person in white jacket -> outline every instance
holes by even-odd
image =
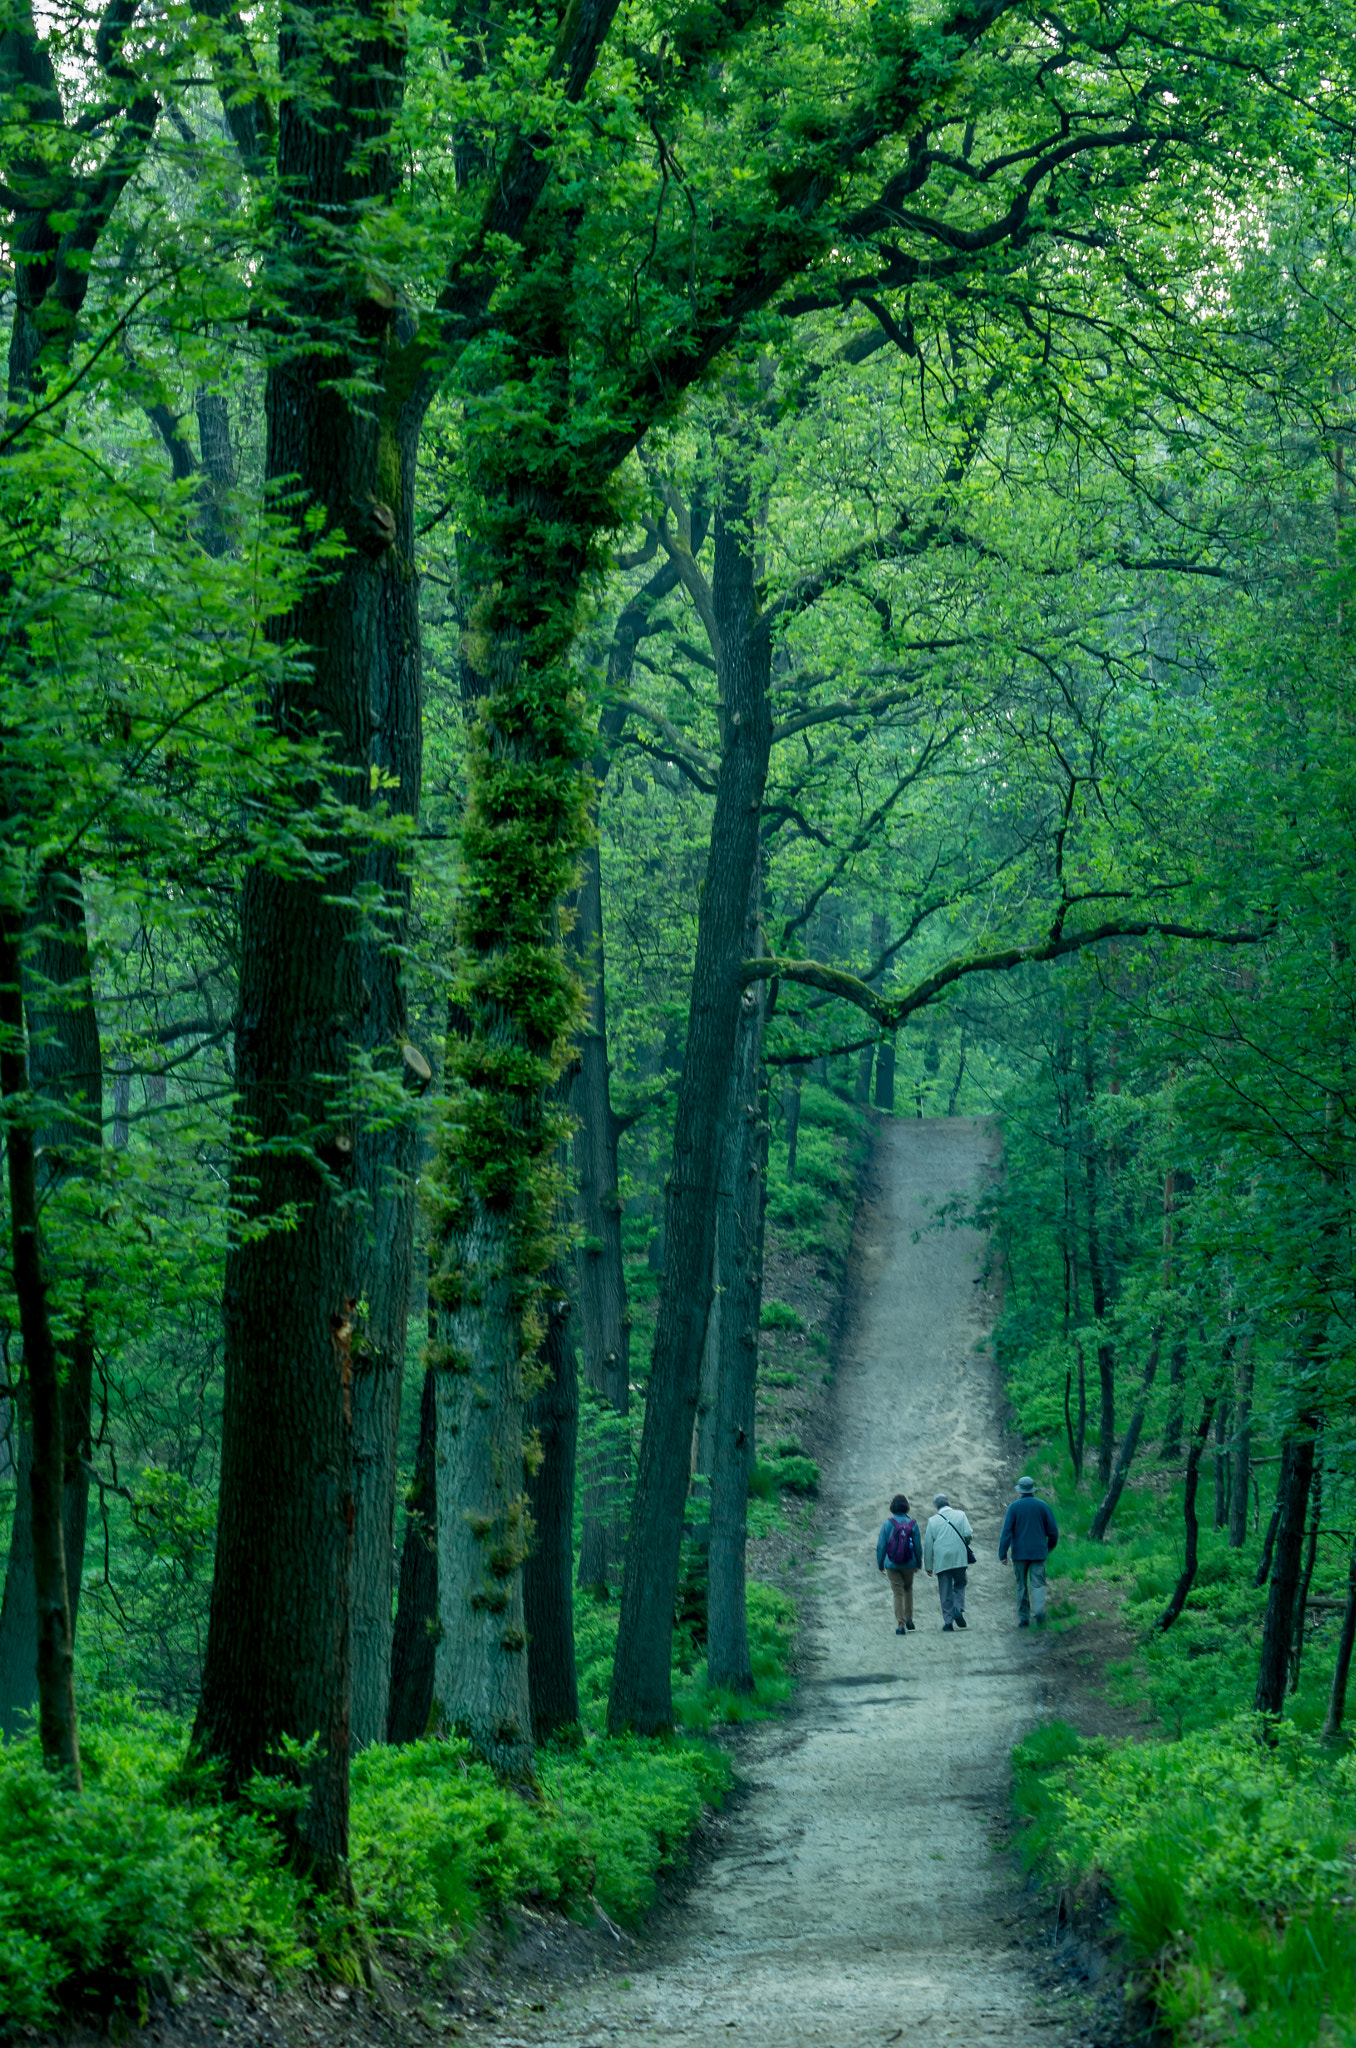
[[[944,1632],[967,1628],[964,1612],[969,1546],[974,1532],[963,1510],[951,1507],[947,1495],[940,1493],[934,1498],[934,1512],[926,1526],[923,1549],[924,1568],[929,1576],[936,1574],[941,1605]]]

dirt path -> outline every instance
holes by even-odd
[[[976,1344],[985,1336],[991,1304],[977,1284],[979,1241],[969,1231],[932,1231],[912,1242],[934,1204],[975,1187],[995,1156],[995,1137],[984,1119],[941,1119],[884,1126],[855,1235],[852,1307],[838,1374],[838,1450],[827,1475],[812,1654],[795,1710],[754,1738],[742,1766],[754,1782],[712,1866],[623,1979],[594,1979],[498,2042],[700,2045],[725,2040],[880,2048],[923,2032],[930,2043],[1064,2046],[1071,2033],[1066,2009],[1041,2000],[1015,1941],[1027,1915],[1009,1863],[991,1845],[1004,1806],[1010,1745],[1048,1711],[1049,1638],[1015,1631],[1010,1572],[995,1560],[1000,1521],[1016,1475],[1005,1467],[995,1370]],[[890,1495],[901,1487],[920,1508],[942,1489],[971,1516],[980,1564],[970,1573],[969,1632],[944,1641],[934,1581],[917,1579],[917,1633],[897,1639],[886,1584],[874,1569],[874,1540]]]

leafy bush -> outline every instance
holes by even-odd
[[[1356,1868],[1356,1758],[1334,1763],[1331,1753],[1288,1723],[1263,1742],[1255,1717],[1241,1714],[1217,1730],[1192,1733],[1173,1743],[1082,1742],[1062,1723],[1040,1729],[1014,1752],[1014,1801],[1024,1828],[1024,1855],[1066,1883],[1106,1882],[1128,1947],[1179,2040],[1194,2040],[1226,2023],[1236,2038],[1271,2048],[1289,2012],[1287,2045],[1313,2042],[1349,2020],[1356,1977],[1356,1918],[1351,1911]]]
[[[203,1938],[255,1943],[275,1970],[307,1963],[300,1884],[280,1865],[280,1843],[258,1819],[221,1805],[203,1787],[188,1801],[180,1768],[187,1730],[169,1718],[110,1708],[102,1718],[87,1717],[83,1730],[84,1793],[78,1796],[43,1767],[35,1737],[0,1747],[0,2027],[45,2026],[82,2003],[137,2002],[146,1987],[169,1979],[191,1962]]]
[[[783,1330],[802,1333],[807,1325],[794,1307],[779,1300],[771,1299],[763,1303],[760,1316],[760,1327],[764,1330]]]
[[[750,1494],[769,1501],[781,1490],[811,1496],[817,1494],[820,1481],[820,1469],[814,1461],[798,1453],[755,1462],[750,1471],[748,1484]]]

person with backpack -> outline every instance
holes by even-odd
[[[892,1591],[897,1636],[914,1630],[912,1589],[915,1570],[921,1566],[922,1556],[918,1526],[909,1513],[909,1503],[906,1496],[898,1493],[891,1501],[889,1514],[878,1535],[877,1550],[878,1569],[886,1574]]]
[[[930,1577],[936,1571],[943,1619],[943,1632],[967,1628],[964,1612],[968,1565],[975,1561],[970,1545],[974,1532],[963,1510],[951,1509],[947,1495],[939,1493],[934,1499],[934,1512],[926,1526],[923,1550],[924,1567]]]

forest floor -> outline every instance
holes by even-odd
[[[1096,2003],[1051,1948],[1050,1912],[1019,1877],[1008,1849],[1009,1750],[1036,1722],[1055,1713],[1091,1729],[1115,1721],[1094,1690],[1101,1659],[1077,1633],[1017,1631],[1010,1570],[997,1564],[997,1538],[1016,1475],[988,1336],[997,1304],[982,1282],[982,1241],[968,1228],[927,1226],[943,1202],[970,1195],[997,1166],[997,1131],[986,1119],[881,1122],[858,1214],[839,1359],[798,1694],[788,1713],[737,1738],[742,1795],[708,1833],[691,1881],[610,1969],[513,1998],[491,2032],[470,2023],[469,2038],[500,2047],[619,2043],[680,2047],[723,2040],[877,2048],[914,2037],[971,2048],[989,2040],[1054,2048],[1116,2038],[1115,2002]],[[925,1515],[937,1490],[966,1511],[976,1530],[965,1633],[943,1642],[935,1582],[918,1575],[915,1634],[897,1638],[886,1583],[875,1571],[874,1542],[890,1496],[901,1488]]]

